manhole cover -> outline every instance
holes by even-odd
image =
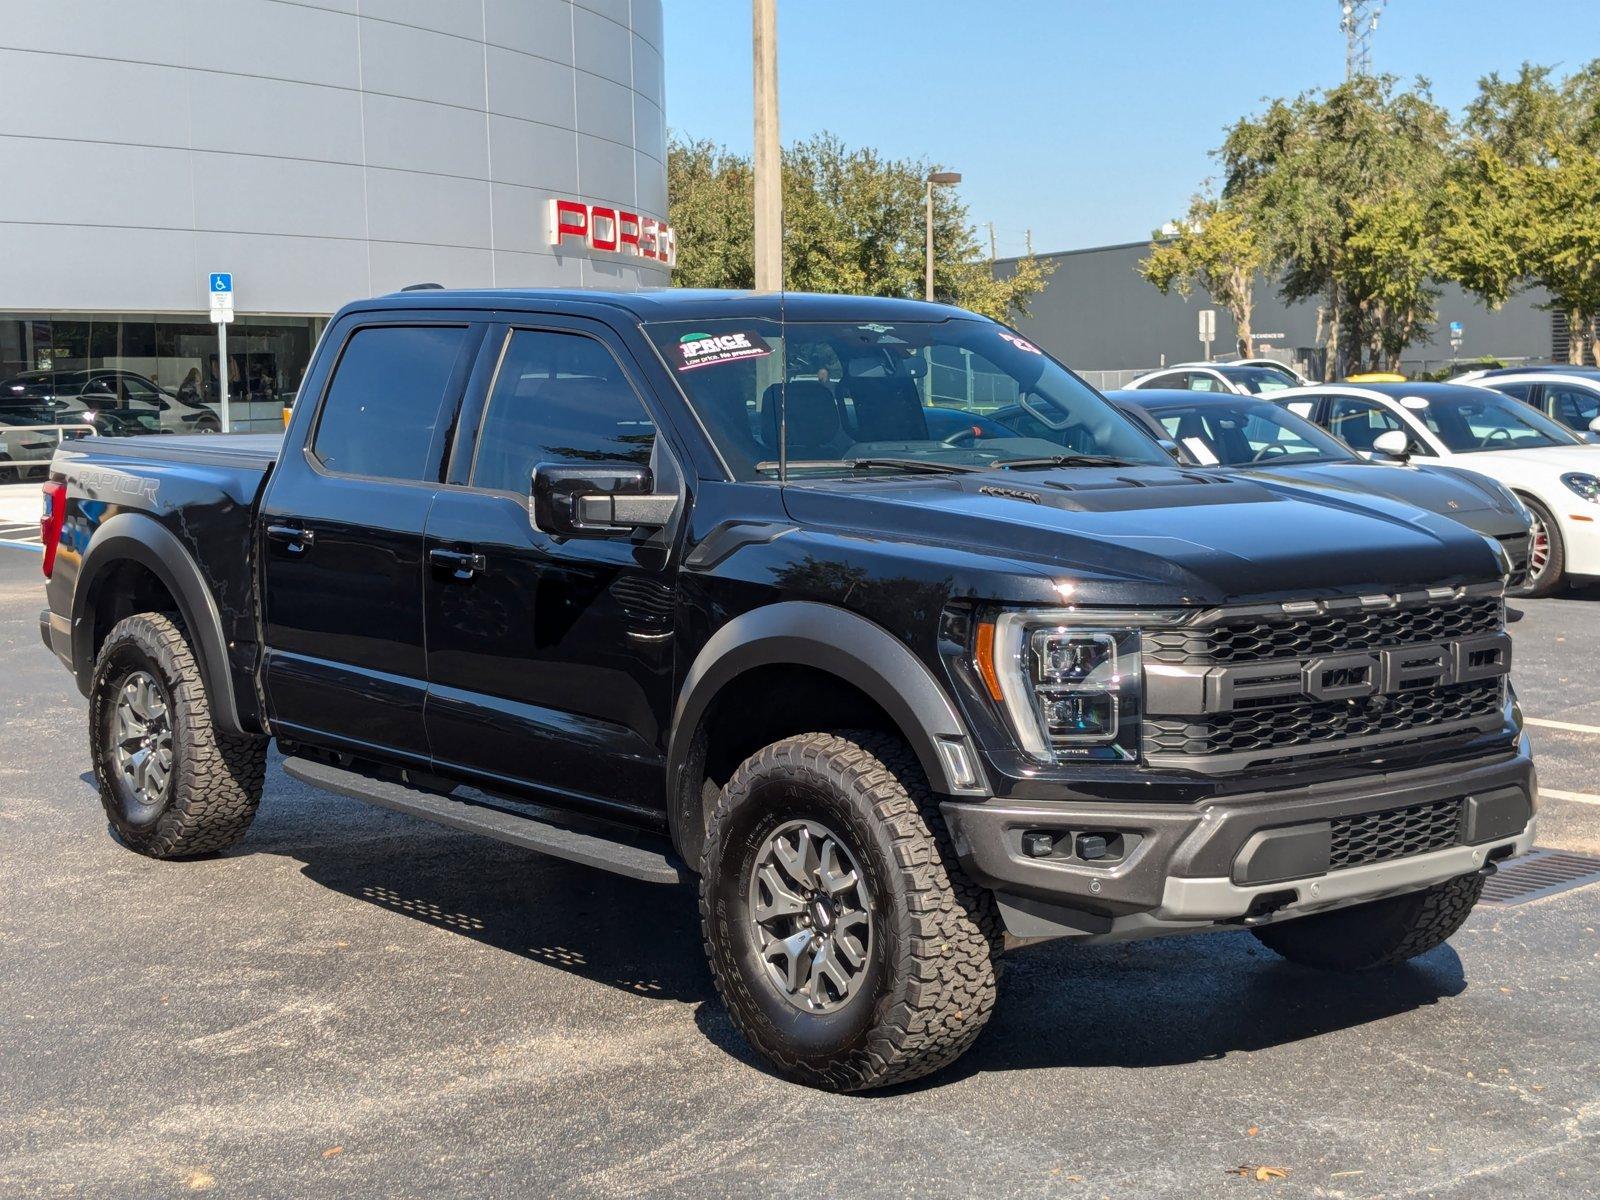
[[[1485,884],[1481,899],[1485,902],[1507,905],[1522,903],[1600,881],[1600,858],[1557,850],[1537,849],[1522,857],[1506,862]]]

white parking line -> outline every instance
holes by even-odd
[[[1538,718],[1524,718],[1525,725],[1588,734],[1600,734],[1600,726],[1581,724]]]
[[[1561,791],[1544,788],[1539,788],[1540,797],[1595,805],[1600,806],[1600,795],[1575,792]]]
[[[0,539],[0,546],[22,549],[38,553],[43,553],[43,546],[38,543],[12,540],[8,539]]]

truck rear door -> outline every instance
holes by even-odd
[[[298,412],[285,444],[303,447],[280,458],[259,512],[267,703],[275,730],[284,737],[354,750],[379,749],[426,761],[429,751],[423,717],[427,670],[423,637],[424,527],[441,478],[449,435],[484,326],[458,314],[354,313],[343,329],[330,330],[329,346],[338,346],[331,373],[324,368],[306,380],[301,396],[313,399],[315,411]]]
[[[594,538],[561,538],[540,530],[530,518],[529,489],[535,465],[632,464],[651,468],[656,492],[682,492],[682,479],[645,399],[646,393],[624,345],[604,325],[574,317],[530,317],[490,330],[462,415],[447,482],[431,509],[426,540],[427,729],[437,765],[478,776],[486,786],[637,815],[663,812],[665,736],[671,704],[675,562],[672,531]]]

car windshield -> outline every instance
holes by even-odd
[[[1470,453],[1578,444],[1579,440],[1561,426],[1525,404],[1488,389],[1461,387],[1442,393],[1402,396],[1400,402],[1414,418],[1420,421],[1453,453]]]
[[[652,323],[645,328],[734,476],[742,480],[830,476],[861,472],[925,470],[930,472],[1003,467],[1170,463],[1155,441],[1087,385],[1022,337],[988,321],[825,323],[719,319],[711,321]]]
[[[1165,405],[1149,411],[1166,433],[1200,465],[1253,466],[1353,460],[1359,457],[1330,435],[1304,419],[1272,403],[1241,398],[1236,401]]]
[[[1296,385],[1294,380],[1283,372],[1270,368],[1254,366],[1229,366],[1224,372],[1228,379],[1253,394],[1262,394],[1287,389]]]

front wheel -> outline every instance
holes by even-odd
[[[90,698],[90,735],[94,771],[104,809],[117,837],[132,849],[155,858],[177,858],[221,851],[241,839],[254,817],[264,783],[267,740],[216,730],[196,659],[180,627],[166,615],[145,612],[120,621],[108,635],[98,655]]]
[[[735,1025],[762,1057],[798,1081],[833,1090],[855,1091],[903,1083],[958,1059],[980,1034],[994,1005],[1001,930],[991,896],[963,874],[917,761],[903,742],[879,734],[808,733],[769,745],[742,764],[724,788],[708,834],[701,880],[702,931],[715,982]]]
[[[1525,582],[1513,593],[1524,597],[1537,598],[1551,595],[1562,586],[1565,569],[1564,542],[1559,528],[1550,511],[1537,501],[1529,497],[1522,497],[1533,518],[1530,536],[1528,574]]]
[[[1394,966],[1423,954],[1446,942],[1464,923],[1481,894],[1486,877],[1480,872],[1454,878],[1419,891],[1374,901],[1330,912],[1257,927],[1252,931],[1264,945],[1291,962],[1329,971],[1356,972]]]

